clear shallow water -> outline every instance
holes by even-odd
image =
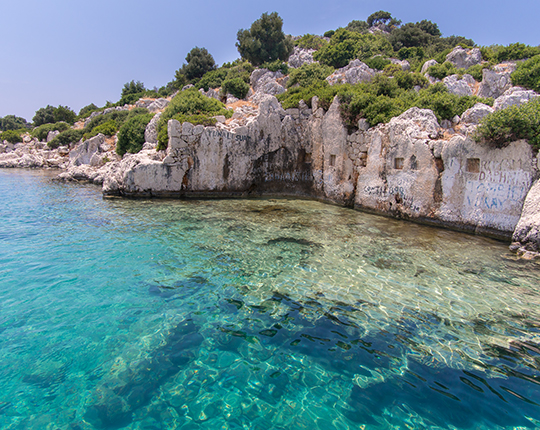
[[[0,170],[0,429],[85,429],[116,428],[139,429],[360,429],[444,428],[455,429],[540,428],[540,271],[537,264],[515,261],[504,244],[487,239],[390,220],[316,202],[287,200],[161,201],[103,200],[97,187],[50,182],[49,173]]]

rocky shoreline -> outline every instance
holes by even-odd
[[[495,98],[494,107],[478,104],[453,120],[439,123],[431,110],[412,108],[387,123],[371,128],[361,119],[353,132],[342,123],[338,98],[325,111],[314,97],[310,107],[301,101],[299,108],[284,110],[275,96],[285,91],[286,78],[281,73],[260,69],[252,73],[250,93],[246,101],[228,99],[228,107],[235,110],[232,119],[218,118],[217,126],[207,127],[170,120],[168,124],[169,143],[166,151],[157,151],[156,120],[168,102],[160,99],[146,102],[157,114],[147,128],[143,150],[136,154],[125,154],[121,159],[115,152],[115,139],[99,135],[68,148],[49,149],[45,143],[27,138],[22,144],[0,146],[0,167],[39,168],[57,168],[62,170],[57,179],[69,181],[88,181],[102,186],[104,196],[143,197],[207,197],[288,196],[307,197],[408,220],[439,225],[512,240],[511,250],[526,259],[540,258],[540,159],[526,141],[510,142],[504,149],[478,144],[471,137],[480,120],[489,113],[511,105],[523,104],[539,95],[531,91],[512,86],[508,76],[515,66],[503,63],[492,70],[484,70],[484,80],[477,86],[466,76],[451,76],[442,81],[450,91],[459,94],[479,94]],[[370,79],[375,72],[359,61],[355,60],[327,78],[329,82],[359,82]],[[457,48],[448,56],[458,62],[474,62],[478,53]],[[297,52],[295,57],[310,62],[309,52]],[[216,96],[212,90],[204,94],[210,97]]]

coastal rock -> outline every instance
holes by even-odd
[[[483,69],[483,78],[478,91],[478,96],[485,98],[497,98],[504,94],[504,92],[512,87],[511,76],[511,72],[507,72],[503,71],[499,72],[495,70]]]
[[[46,140],[47,143],[51,141],[57,136],[60,134],[60,131],[54,130],[48,132]]]
[[[168,100],[164,98],[160,98],[153,101],[147,107],[147,109],[151,112],[156,112],[161,111],[166,108],[169,104]]]
[[[436,60],[431,59],[431,60],[426,61],[423,65],[421,70],[421,74],[423,74],[427,73],[427,71],[431,66],[439,64]]]
[[[150,121],[147,126],[145,130],[145,142],[152,143],[154,144],[158,142],[158,136],[157,127],[159,120],[161,116],[161,113],[157,113]]]
[[[461,78],[456,74],[449,76],[445,77],[442,81],[450,93],[455,94],[461,96],[468,96],[473,95],[473,90],[476,82],[472,76],[468,74],[466,74]]]
[[[311,64],[315,62],[313,58],[313,53],[317,51],[313,49],[305,49],[295,46],[293,52],[288,60],[288,66],[292,68],[298,68],[306,64]]]
[[[250,82],[255,94],[250,98],[258,104],[264,95],[276,95],[281,94],[286,91],[285,84],[286,86],[286,79],[280,71],[274,72],[264,69],[257,69],[251,73]]]
[[[489,114],[494,112],[493,108],[487,105],[481,103],[477,103],[471,108],[467,110],[462,114],[461,118],[461,122],[478,125],[482,119]]]
[[[209,88],[209,90],[205,92],[203,88],[202,88],[198,90],[200,91],[200,92],[207,97],[217,99],[215,100],[219,100],[221,99],[219,91],[214,90],[216,89]]]
[[[101,153],[101,146],[105,140],[105,136],[101,133],[79,144],[69,153],[70,164],[73,166],[77,166],[85,164],[88,165],[97,165],[98,159],[93,155]]]
[[[505,91],[503,95],[496,99],[494,103],[494,107],[495,111],[507,108],[511,106],[519,106],[539,96],[537,93],[531,90],[526,90],[520,87],[513,87]]]
[[[392,64],[394,64],[399,65],[402,69],[404,71],[410,71],[410,63],[406,60],[401,60],[393,58],[390,59],[390,60]]]
[[[464,49],[460,46],[456,46],[446,57],[446,61],[448,61],[454,65],[458,69],[462,68],[467,69],[474,65],[481,64],[482,60],[482,56],[481,52],[479,48],[475,48],[468,50]]]
[[[518,248],[516,251],[523,253],[527,251],[536,253],[540,253],[540,180],[537,180],[530,189],[526,197],[521,215],[513,234],[513,241],[518,244]]]
[[[472,139],[456,135],[441,146],[441,161],[444,168],[441,174],[441,185],[442,193],[439,214],[440,220],[457,225],[470,226],[477,232],[487,233],[494,232],[504,232],[511,234],[519,219],[524,200],[535,176],[534,156],[531,146],[523,140],[510,143],[505,148],[493,148],[478,144]]]
[[[366,140],[370,142],[368,146],[366,166],[358,170],[358,177],[355,206],[361,208],[383,213],[389,213],[399,217],[426,217],[436,208],[434,196],[439,175],[437,165],[429,147],[430,136],[437,138],[439,126],[436,118],[432,111],[415,107],[393,119],[387,124],[370,129],[366,134]]]
[[[370,82],[377,73],[376,71],[370,68],[364,63],[357,59],[350,62],[347,66],[337,70],[331,75],[326,78],[327,82],[331,85],[342,84],[356,84],[362,82]]]

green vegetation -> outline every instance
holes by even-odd
[[[443,119],[451,119],[456,115],[460,115],[465,111],[479,102],[490,104],[494,102],[490,99],[483,99],[473,96],[462,97],[449,93],[444,85],[439,83],[417,92],[409,88],[415,83],[407,79],[398,79],[383,75],[378,75],[369,83],[362,83],[354,85],[336,85],[331,87],[322,83],[318,83],[306,88],[302,87],[292,88],[278,97],[285,109],[298,106],[299,101],[304,100],[310,107],[312,97],[317,96],[321,102],[321,106],[327,108],[335,96],[339,96],[342,117],[350,127],[354,127],[360,118],[365,118],[371,126],[388,122],[392,117],[397,116],[414,106],[421,108],[433,110],[439,121]]]
[[[515,72],[511,75],[512,83],[535,91],[540,93],[540,55],[537,55],[519,64]]]
[[[118,134],[118,139],[116,147],[116,151],[121,157],[127,152],[132,153],[136,153],[140,151],[145,141],[144,135],[146,127],[154,115],[148,112],[147,114],[137,115],[130,118],[120,127]]]
[[[180,69],[176,71],[174,85],[179,89],[183,88],[186,84],[191,83],[193,84],[207,73],[215,70],[216,67],[214,59],[210,53],[204,48],[195,47],[187,54],[186,58],[187,64],[184,64]]]
[[[0,133],[0,144],[4,141],[6,141],[13,144],[22,142],[22,134],[26,132],[28,130],[24,129],[19,130],[15,130],[9,129],[11,130],[7,130]]]
[[[328,42],[319,36],[311,34],[306,34],[294,42],[295,46],[297,46],[303,49],[311,49],[318,50],[324,46],[328,44]]]
[[[206,97],[194,88],[179,92],[172,100],[161,116],[158,125],[158,150],[166,149],[168,144],[168,135],[167,126],[168,120],[179,116],[184,120],[185,116],[191,116],[196,115],[199,120],[203,118],[210,118],[217,115],[223,115],[227,117],[232,117],[232,112],[226,109],[224,104],[215,99]]]
[[[245,59],[249,61],[255,66],[259,66],[264,63],[279,60],[286,61],[294,49],[292,40],[283,33],[282,29],[283,21],[276,12],[270,14],[266,13],[262,14],[261,18],[253,22],[249,30],[240,29],[237,34],[237,41],[236,45],[241,56]]]
[[[498,147],[502,147],[515,140],[522,139],[526,139],[535,149],[540,149],[540,97],[520,106],[514,106],[501,110],[495,112],[485,117],[482,121],[476,132],[475,139],[479,142],[488,142]]]
[[[249,62],[236,60],[236,62],[224,64],[221,68],[207,72],[195,85],[196,88],[203,88],[206,92],[211,88],[217,88],[221,87],[224,81],[240,78],[248,85],[250,81],[250,76],[254,68]]]
[[[58,148],[59,146],[63,146],[78,142],[83,136],[83,130],[66,129],[68,130],[63,131],[57,136],[46,144],[52,149]]]
[[[106,114],[99,115],[91,119],[90,121],[83,130],[84,134],[83,136],[85,140],[95,136],[100,133],[111,136],[114,135],[125,122],[137,116],[148,114],[148,110],[144,108],[134,108],[130,110],[113,111]]]
[[[40,126],[35,128],[31,131],[31,135],[36,138],[40,141],[45,141],[49,132],[52,131],[58,131],[62,132],[67,130],[71,127],[65,122],[58,122],[56,123],[52,123],[44,124]]]
[[[3,131],[13,130],[26,129],[30,128],[30,124],[27,123],[26,119],[12,115],[6,115],[4,118],[0,117],[0,132]]]
[[[315,63],[310,64],[306,64],[296,69],[291,70],[287,84],[288,89],[295,86],[308,87],[325,80],[328,76],[332,74],[334,70],[332,67],[322,65]]]
[[[93,112],[101,110],[93,103],[90,104],[80,109],[78,116],[78,119],[81,120],[86,118],[90,116]]]
[[[263,63],[260,67],[260,68],[264,68],[269,70],[273,72],[281,71],[284,75],[288,74],[289,70],[288,64],[280,60],[274,60],[276,61]]]
[[[39,125],[54,123],[62,121],[72,124],[75,122],[76,116],[75,112],[70,109],[69,107],[60,105],[56,108],[52,106],[48,105],[47,107],[38,109],[35,114],[33,118],[34,126],[41,126]]]
[[[237,78],[227,79],[222,83],[222,95],[230,94],[239,99],[244,99],[246,96],[250,88],[249,84],[245,82],[241,77],[235,77]]]
[[[314,59],[325,65],[331,66],[335,68],[340,68],[345,66],[353,59],[357,58],[364,61],[371,58],[376,55],[381,55],[385,57],[391,56],[392,52],[392,47],[385,36],[380,35],[368,34],[360,34],[360,33],[343,29],[338,29],[330,39],[330,43],[319,50],[314,55]]]

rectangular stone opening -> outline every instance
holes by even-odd
[[[307,163],[311,163],[312,161],[312,154],[310,153],[305,153],[305,155],[304,162]]]
[[[332,155],[334,154],[330,155],[330,157],[329,162],[330,166],[335,166],[336,160],[336,155]]]
[[[479,173],[480,171],[480,159],[478,158],[470,158],[468,159],[467,160],[466,167],[466,171],[470,173]]]
[[[394,161],[394,168],[399,170],[403,169],[404,165],[404,158],[400,158],[396,157]]]

